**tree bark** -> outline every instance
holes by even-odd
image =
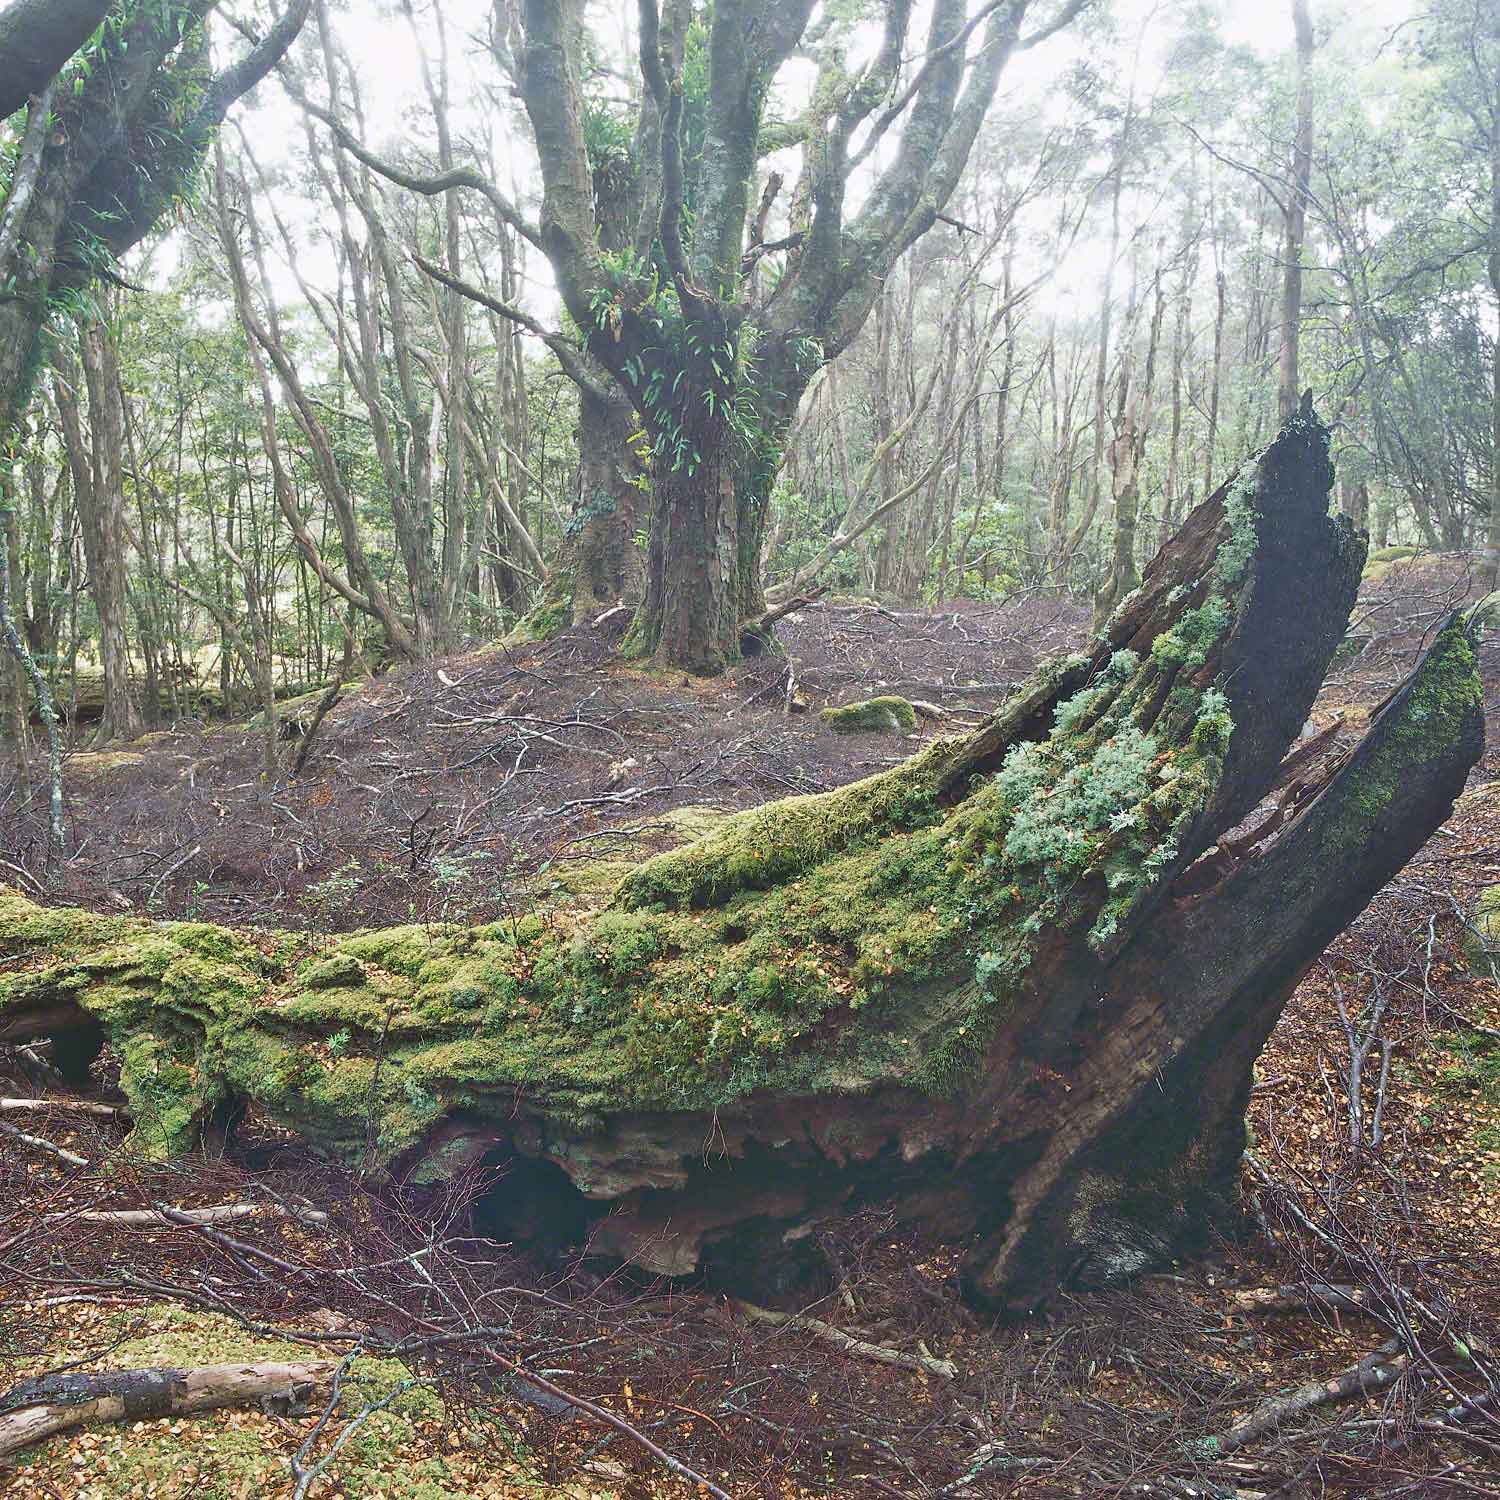
[[[1302,415],[1194,512],[1111,619],[1094,651],[1044,667],[985,725],[866,782],[737,814],[704,839],[629,869],[604,911],[563,906],[483,929],[403,927],[331,939],[308,955],[305,938],[42,909],[0,894],[0,1036],[92,1034],[112,1040],[140,1148],[179,1150],[250,1103],[333,1156],[421,1179],[446,1176],[484,1158],[513,1162],[485,1212],[508,1235],[532,1225],[670,1275],[700,1271],[763,1302],[801,1294],[818,1271],[809,1226],[874,1200],[966,1249],[965,1284],[985,1304],[1025,1310],[1065,1285],[1118,1281],[1231,1226],[1253,1062],[1303,971],[1444,819],[1483,747],[1482,697],[1467,627],[1452,620],[1350,754],[1321,777],[1302,768],[1298,811],[1226,853],[1216,842],[1267,801],[1346,627],[1365,552],[1345,517],[1329,518],[1327,432]]]
[[[1298,402],[1300,325],[1306,213],[1309,199],[1313,143],[1313,102],[1311,68],[1314,40],[1308,0],[1291,0],[1296,42],[1296,115],[1290,179],[1284,209],[1283,266],[1278,374],[1278,408],[1280,422],[1291,418]]]
[[[255,1404],[273,1398],[300,1408],[333,1377],[336,1360],[299,1363],[269,1362],[225,1364],[187,1369],[165,1367],[44,1377],[19,1384],[0,1395],[0,1459],[53,1436],[88,1422],[146,1420],[159,1417],[186,1415],[224,1407]]]
[[[60,365],[56,397],[88,567],[89,585],[97,616],[104,697],[97,742],[138,737],[144,725],[131,678],[127,633],[125,496],[123,466],[125,443],[124,397],[116,348],[112,334],[101,322],[95,322],[81,329],[78,337],[87,396],[87,434],[80,419],[76,365]]]
[[[0,17],[0,55],[6,67],[0,86],[0,120],[24,107],[30,95],[41,93],[102,22],[113,0],[12,0]]]

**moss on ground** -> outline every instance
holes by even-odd
[[[508,646],[547,642],[552,639],[572,623],[571,605],[568,598],[559,591],[549,590],[548,595],[522,617],[505,637],[502,644]]]
[[[226,1408],[198,1415],[129,1424],[105,1424],[60,1435],[26,1452],[14,1476],[17,1494],[65,1492],[83,1500],[149,1495],[159,1500],[253,1500],[291,1492],[290,1456],[312,1425],[305,1417],[291,1433],[257,1410]],[[347,1442],[314,1493],[339,1494],[357,1500],[471,1500],[480,1497],[567,1493],[542,1487],[519,1452],[497,1455],[490,1445],[481,1466],[443,1439],[448,1418],[442,1401],[427,1384],[399,1388],[417,1378],[402,1362],[362,1357],[351,1363],[328,1435],[312,1453],[313,1460],[327,1452],[330,1438],[368,1404],[396,1393],[389,1406],[369,1418]],[[331,1357],[309,1346],[252,1334],[225,1317],[171,1305],[115,1311],[95,1333],[101,1344],[121,1340],[94,1368],[189,1367],[254,1360],[305,1361]],[[72,1358],[72,1351],[51,1351],[49,1364]],[[482,1468],[486,1478],[477,1484],[472,1473]],[[491,1445],[505,1440],[495,1432]]]
[[[910,733],[916,729],[915,707],[906,699],[892,694],[849,703],[841,706],[825,708],[820,715],[820,722],[837,733]]]
[[[1500,884],[1485,887],[1478,896],[1464,939],[1464,951],[1474,972],[1483,978],[1500,980]]]
[[[1410,545],[1398,545],[1377,549],[1368,554],[1361,581],[1367,584],[1380,582],[1388,576],[1396,564],[1408,561],[1421,555],[1424,549]]]

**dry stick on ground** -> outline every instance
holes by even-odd
[[[1409,1357],[1401,1353],[1401,1339],[1391,1339],[1355,1364],[1328,1380],[1308,1382],[1290,1393],[1267,1400],[1222,1434],[1209,1440],[1215,1454],[1223,1454],[1235,1451],[1291,1419],[1319,1406],[1341,1401],[1390,1386],[1409,1363]]]
[[[125,1107],[91,1101],[60,1098],[23,1098],[5,1097],[0,1099],[0,1114],[16,1112],[54,1112],[83,1113],[117,1120],[127,1118],[129,1113]]]
[[[268,1362],[223,1364],[190,1369],[168,1367],[46,1377],[21,1383],[0,1397],[0,1459],[84,1422],[134,1420],[189,1414],[230,1405],[242,1405],[273,1397],[299,1405],[332,1374],[333,1360],[302,1363]]]
[[[128,1227],[161,1227],[176,1224],[215,1224],[253,1216],[268,1209],[283,1211],[293,1218],[313,1223],[327,1223],[328,1214],[316,1210],[259,1203],[241,1202],[188,1209],[168,1208],[121,1210],[64,1211],[48,1214],[46,1220]]]
[[[1350,1285],[1311,1282],[1241,1290],[1231,1293],[1233,1311],[1250,1314],[1303,1312],[1312,1309],[1325,1309],[1347,1314],[1381,1316],[1381,1310],[1372,1305],[1371,1293],[1366,1289]]]
[[[73,1166],[87,1168],[90,1164],[89,1160],[42,1138],[28,1134],[13,1126],[0,1121],[0,1133],[8,1136],[34,1148],[47,1153]]]
[[[804,1315],[783,1313],[738,1300],[733,1304],[753,1321],[780,1327],[804,1329],[849,1354],[877,1362],[917,1370],[951,1380],[957,1377],[957,1366],[951,1361],[920,1354],[910,1354],[885,1346],[861,1340],[819,1319]]]

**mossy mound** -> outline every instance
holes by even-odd
[[[1375,583],[1384,579],[1396,564],[1407,562],[1423,553],[1425,549],[1412,545],[1395,545],[1375,550],[1368,555],[1362,577],[1363,583]]]
[[[1500,980],[1500,883],[1486,887],[1479,895],[1464,941],[1464,950],[1474,971],[1482,977]]]
[[[568,598],[562,593],[549,590],[547,596],[521,617],[501,642],[504,647],[549,642],[572,623],[572,609]]]
[[[839,733],[910,733],[916,728],[916,712],[911,702],[901,696],[885,695],[822,710],[819,718],[825,726]]]
[[[24,1453],[14,1476],[18,1494],[68,1493],[84,1500],[143,1495],[165,1500],[249,1500],[290,1493],[293,1483],[289,1460],[312,1423],[306,1417],[291,1430],[254,1408],[230,1408],[192,1416],[98,1426],[60,1435]],[[497,1465],[496,1444],[511,1440],[500,1432],[486,1432],[482,1460],[468,1444],[446,1442],[447,1413],[441,1400],[427,1384],[412,1384],[363,1424],[346,1443],[313,1493],[340,1494],[351,1500],[503,1500],[525,1495],[570,1493],[541,1486],[521,1455],[509,1452]],[[123,1340],[91,1368],[188,1367],[256,1360],[299,1361],[330,1356],[300,1344],[251,1334],[224,1316],[165,1304],[112,1313],[103,1332]],[[350,1365],[328,1433],[331,1440],[368,1403],[385,1398],[417,1377],[398,1360],[359,1358]],[[39,1363],[59,1363],[73,1354],[54,1348]],[[326,1439],[310,1457],[314,1461],[328,1451]]]

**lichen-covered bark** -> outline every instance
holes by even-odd
[[[1328,518],[1326,433],[1301,418],[1187,520],[1091,651],[1043,669],[984,727],[855,786],[734,815],[697,843],[644,862],[599,901],[543,904],[521,920],[472,929],[403,928],[322,941],[37,909],[17,896],[0,897],[0,1039],[99,1027],[117,1047],[142,1145],[177,1150],[249,1104],[357,1163],[442,1175],[493,1152],[552,1164],[513,1178],[547,1197],[594,1246],[662,1271],[772,1281],[799,1260],[808,1222],[872,1195],[970,1245],[969,1284],[987,1302],[1025,1308],[1065,1280],[1115,1278],[1184,1248],[1222,1217],[1236,1173],[1251,1063],[1302,970],[1445,817],[1483,743],[1479,691],[1467,632],[1451,623],[1348,760],[1297,816],[1234,869],[1197,860],[1266,796],[1344,630],[1365,550],[1344,520]]]

